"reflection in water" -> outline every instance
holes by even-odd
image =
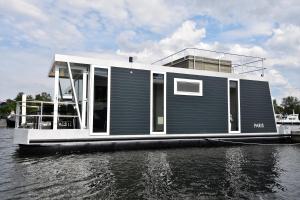
[[[145,191],[144,192],[144,197],[147,199],[158,199],[175,198],[174,194],[172,194],[172,190],[174,190],[174,188],[172,188],[172,172],[166,158],[167,154],[164,152],[149,152],[147,156],[148,159],[147,159],[146,163],[147,167],[143,175]]]
[[[52,156],[44,159],[40,158],[37,160],[33,158],[21,160],[13,165],[12,171],[16,173],[11,174],[14,181],[12,184],[12,188],[16,188],[16,195],[21,197],[26,193],[26,197],[35,198],[56,198],[66,197],[64,198],[80,196],[82,197],[87,196],[92,196],[101,192],[99,197],[104,196],[104,197],[108,196],[112,193],[111,186],[114,179],[108,166],[108,156],[93,157],[95,159],[91,159],[86,155],[80,155],[79,158],[75,155],[69,155],[65,156]]]
[[[225,155],[226,159],[225,166],[226,180],[227,184],[226,182],[224,189],[223,187],[223,193],[227,195],[227,197],[236,197],[238,196],[237,192],[242,190],[244,186],[243,185],[245,182],[246,175],[245,177],[242,173],[242,167],[243,163],[245,163],[244,157],[241,148],[231,148],[227,150],[226,151]]]
[[[300,146],[244,146],[176,149],[160,150],[123,151],[106,153],[97,152],[93,153],[78,153],[32,156],[28,156],[17,153],[17,147],[11,145],[11,134],[2,131],[0,143],[1,152],[0,157],[0,193],[1,199],[21,198],[30,199],[58,198],[115,199],[265,199],[282,198],[295,199],[299,197],[300,161]]]

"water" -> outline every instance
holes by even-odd
[[[300,195],[300,145],[276,145],[192,148],[157,150],[123,151],[102,153],[102,152],[91,153],[47,154],[36,156],[25,155],[19,152],[17,146],[12,145],[12,135],[10,130],[0,128],[0,199],[56,199],[65,198],[80,199],[84,198],[89,199],[297,199]]]

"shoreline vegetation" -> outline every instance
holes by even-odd
[[[21,92],[20,91],[14,99],[8,99],[5,101],[4,102],[0,102],[0,119],[6,119],[6,118],[11,112],[16,110],[16,106],[17,102],[22,100],[22,95],[25,93]],[[52,101],[51,95],[45,92],[43,92],[39,94],[34,95],[36,96],[31,95],[27,95],[27,100],[46,101]]]

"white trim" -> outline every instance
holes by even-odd
[[[174,78],[174,95],[180,95],[197,96],[203,96],[203,82],[202,80],[192,79],[186,79],[178,78]],[[182,82],[197,83],[199,84],[199,92],[188,92],[178,91],[177,87],[178,83],[178,82]]]
[[[147,134],[139,135],[111,135],[107,136],[103,135],[89,135],[89,131],[86,129],[82,130],[78,129],[64,129],[56,130],[20,129],[14,129],[14,144],[29,144],[29,141],[41,140],[42,141],[49,141],[57,139],[66,139],[66,140],[66,142],[58,142],[56,143],[64,144],[71,143],[67,141],[69,138],[74,139],[79,139],[77,140],[83,139],[85,143],[96,142],[93,140],[98,139],[100,143],[102,138],[104,141],[108,139],[112,140],[117,139],[127,140],[136,139],[145,139],[145,140],[154,138],[158,140],[163,139],[181,138],[182,139],[197,138],[201,139],[214,138],[228,138],[236,136],[240,138],[250,138],[262,136],[275,137],[288,136],[284,134],[279,134],[274,132],[270,133],[243,133],[239,134],[223,133],[216,133],[210,134],[206,133],[200,134],[171,134],[151,135]],[[75,143],[78,144],[78,142]]]
[[[83,128],[86,128],[86,115],[87,111],[86,113],[87,107],[87,73],[88,75],[87,69],[84,69],[83,72],[83,78],[82,82],[83,80],[82,89],[83,89],[82,94],[82,124]]]
[[[238,79],[228,79],[227,83],[228,85],[228,103],[227,101],[228,105],[228,132],[231,133],[241,133],[241,124],[240,107],[240,80]],[[238,131],[231,131],[230,114],[230,81],[237,81],[238,85],[238,114]]]
[[[157,135],[166,134],[166,105],[167,99],[166,101],[166,96],[167,90],[166,92],[167,86],[166,88],[167,82],[166,74],[165,72],[155,71],[151,71],[150,80],[150,134],[153,135]],[[153,131],[153,74],[160,74],[164,75],[164,120],[164,131],[157,132]]]
[[[110,135],[110,112],[111,94],[111,67],[102,66],[96,65],[91,65],[91,75],[89,76],[93,77],[89,80],[93,81],[91,83],[90,94],[91,92],[90,109],[90,135],[93,136],[101,135],[105,136]],[[108,70],[108,74],[107,93],[107,125],[106,132],[93,132],[93,122],[94,104],[94,80],[95,68],[99,68],[106,69]]]
[[[270,84],[268,83],[269,90],[271,101],[273,112],[273,116],[276,129],[277,133],[278,131],[278,130],[276,118],[275,112],[274,108],[273,101],[272,97],[271,92]]]
[[[67,55],[55,54],[54,62],[66,62],[86,64],[90,65],[107,66],[113,66],[121,68],[138,69],[154,71],[168,72],[184,74],[197,75],[217,77],[228,78],[245,79],[250,80],[263,81],[267,82],[267,78],[259,76],[255,77],[251,76],[251,74],[237,74],[220,72],[216,72],[204,70],[199,70],[183,68],[174,67],[170,67],[158,65],[153,65],[138,63],[137,62],[131,63],[122,61],[110,60],[90,58],[85,57],[73,56]],[[53,62],[52,66],[55,66]]]
[[[67,62],[68,69],[70,81],[72,89],[72,90],[74,97],[76,109],[79,121],[80,129],[83,129],[82,122],[81,114],[79,108],[78,100],[76,92],[74,83],[73,78],[72,71],[70,65],[70,64],[71,63]]]
[[[89,72],[90,70],[89,81],[89,99],[88,104],[89,102],[89,108],[88,106],[89,114],[88,112],[89,119],[88,119],[89,121],[88,128],[89,126],[90,134],[94,133],[93,132],[93,121],[94,105],[94,67],[91,66]]]
[[[22,95],[21,99],[22,97],[21,110],[21,115],[22,113],[21,121],[21,125],[25,125],[26,123],[26,104],[27,96],[26,94],[22,94]]]
[[[58,101],[59,85],[59,72],[60,68],[61,67],[57,66],[55,68],[55,73],[54,90],[54,105],[53,116],[54,114],[53,119],[53,130],[57,130],[58,118]]]

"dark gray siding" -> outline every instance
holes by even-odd
[[[227,88],[227,78],[222,78],[192,75],[188,75],[171,73],[167,73],[167,134],[178,134],[217,133],[228,133],[228,121]],[[203,80],[203,96],[194,96],[174,95],[174,78],[181,78]]]
[[[243,133],[276,132],[276,128],[273,111],[270,93],[269,86],[268,82],[256,81],[244,80],[240,80],[240,98],[241,120],[241,132]],[[263,123],[265,128],[254,128],[255,123]]]
[[[111,70],[111,129],[110,135],[119,135],[146,134],[150,134],[150,71],[142,70],[132,70],[133,73],[130,73],[130,69],[112,67]]]

